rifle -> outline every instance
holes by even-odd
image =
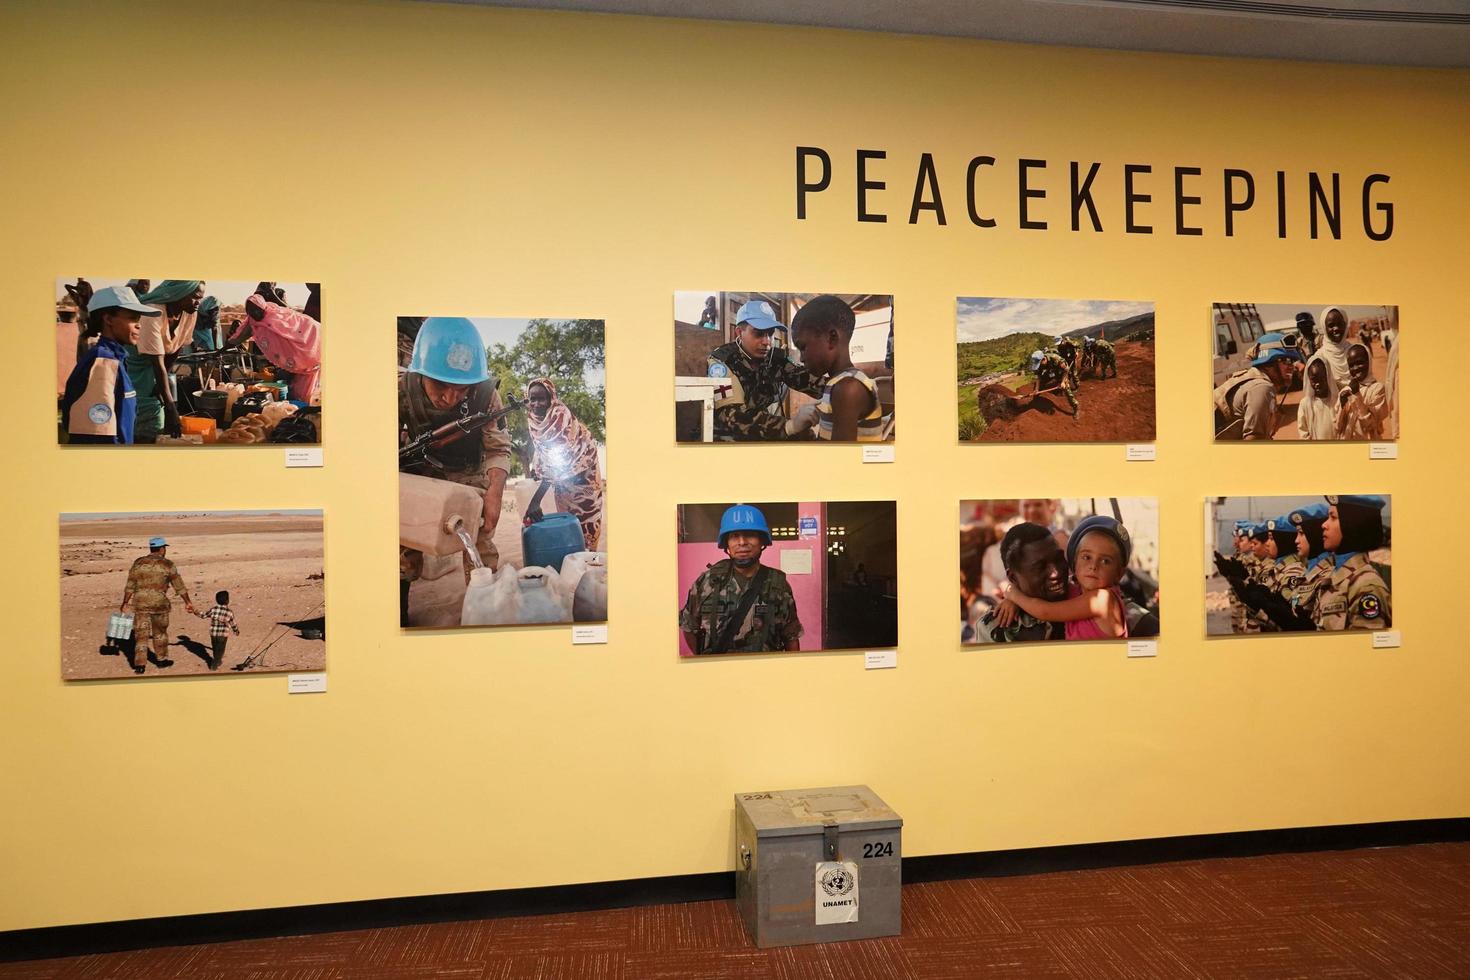
[[[523,406],[523,402],[512,396],[500,410],[477,413],[452,421],[419,436],[399,449],[399,470],[410,470],[424,468],[443,469],[443,465],[432,455],[433,451],[444,448],[469,434],[498,421]]]

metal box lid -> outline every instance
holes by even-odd
[[[758,837],[778,837],[821,834],[825,825],[833,822],[843,831],[856,829],[871,830],[893,829],[902,827],[902,818],[892,810],[866,785],[745,793],[735,794],[736,807],[745,813]]]

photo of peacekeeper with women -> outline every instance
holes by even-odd
[[[886,442],[895,438],[893,301],[890,295],[698,291],[675,292],[676,442]]]
[[[1159,635],[1159,541],[1158,504],[1156,498],[1033,498],[1017,500],[972,500],[960,502],[961,643],[972,644],[1125,639]]]
[[[1388,629],[1393,625],[1391,589],[1391,499],[1387,496],[1364,494],[1312,496],[1224,497],[1207,500],[1206,585],[1207,633],[1213,635]]]
[[[606,621],[607,617],[605,406],[605,348],[603,320],[463,318],[450,316],[397,318],[400,563],[400,627],[457,627]]]
[[[319,283],[83,278],[56,281],[57,413],[59,443],[75,445],[170,445],[320,444],[321,440],[321,299]]]
[[[1331,305],[1321,308],[1297,304],[1216,303],[1212,309],[1214,353],[1213,368],[1214,431],[1216,441],[1302,440],[1307,441],[1395,441],[1399,435],[1398,365],[1399,355],[1398,306]]]

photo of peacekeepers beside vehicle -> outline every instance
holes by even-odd
[[[1317,496],[1227,497],[1208,500],[1206,587],[1207,633],[1211,635],[1390,629],[1393,624],[1391,588],[1391,500],[1387,495],[1341,494]]]
[[[960,637],[963,644],[984,644],[1157,637],[1160,623],[1158,501],[1154,498],[1031,498],[960,501]]]
[[[400,627],[449,627],[606,621],[607,601],[604,324],[601,320],[512,319],[448,317],[399,317],[397,330],[400,559]]]
[[[79,278],[56,281],[57,411],[59,443],[74,445],[171,445],[317,444],[321,442],[321,293],[319,284],[304,282]]]
[[[895,439],[893,367],[893,300],[889,295],[758,292],[676,291],[675,295],[676,442],[818,441],[837,442],[883,442]]]
[[[1017,441],[1066,442],[1150,441],[1155,438],[1154,304],[1136,302],[962,297],[957,300],[957,363],[959,440],[963,442]]]
[[[890,647],[897,646],[897,575],[896,504],[891,501],[792,502],[689,504],[678,507],[678,618],[681,656],[695,656]]]
[[[1214,431],[1216,441],[1395,441],[1399,435],[1398,361],[1399,357],[1398,306],[1331,305],[1319,308],[1301,304],[1218,303],[1212,306]]]

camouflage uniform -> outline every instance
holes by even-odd
[[[1078,402],[1074,393],[1078,383],[1073,366],[1058,352],[1051,347],[1043,352],[1042,362],[1038,365],[1036,375],[1037,379],[1036,391],[1060,386],[1075,416],[1079,410]]]
[[[1094,366],[1096,375],[1100,378],[1104,378],[1110,368],[1113,376],[1116,377],[1118,372],[1114,344],[1104,339],[1098,339],[1094,346]]]
[[[714,411],[714,436],[717,441],[771,441],[787,439],[784,416],[779,411],[784,388],[791,388],[816,398],[823,396],[821,381],[804,368],[790,360],[784,350],[772,347],[761,361],[752,360],[740,347],[738,341],[732,341],[714,349],[708,356],[708,376],[718,382]],[[810,438],[804,432],[797,438]]]
[[[1327,583],[1319,592],[1316,613],[1318,629],[1328,631],[1355,629],[1384,629],[1392,626],[1391,598],[1387,585],[1364,553],[1356,552],[1344,559],[1340,557]]]
[[[766,565],[764,584],[733,636],[728,650],[711,652],[747,653],[785,650],[789,642],[803,635],[794,597],[785,574]],[[714,642],[724,628],[726,619],[740,602],[749,580],[736,572],[732,559],[723,559],[710,566],[693,582],[679,617],[679,625],[682,632],[696,634],[703,652],[703,647]]]
[[[1315,620],[1317,616],[1317,608],[1322,590],[1326,585],[1334,570],[1333,558],[1322,554],[1315,561],[1298,583],[1293,593],[1287,596],[1296,611]]]
[[[1243,627],[1240,631],[1248,634],[1262,632],[1266,619],[1262,613],[1249,607],[1237,598],[1240,606]],[[1265,566],[1261,559],[1252,553],[1247,552],[1239,558],[1247,571],[1247,583],[1265,584],[1263,578]]]
[[[996,611],[992,609],[976,623],[976,643],[996,643],[1039,642],[1065,639],[1065,624],[1044,622],[1019,609],[1017,617],[1010,626],[1002,628],[995,624]]]
[[[424,471],[427,475],[480,490],[482,499],[489,486],[491,469],[498,468],[508,473],[511,465],[511,440],[503,418],[433,453],[444,468]],[[420,375],[409,371],[399,378],[399,414],[401,443],[405,443],[427,432],[460,418],[486,411],[498,411],[503,407],[496,378],[472,387],[464,402],[445,412],[433,408],[424,392]],[[413,582],[422,576],[424,554],[414,549],[400,548],[400,581]],[[478,555],[486,568],[499,569],[499,556],[490,531],[482,526],[475,543]],[[464,573],[467,582],[472,565],[466,555],[464,559]]]
[[[132,606],[134,614],[133,635],[138,653],[143,654],[149,650],[149,641],[156,637],[166,649],[170,608],[169,590],[170,586],[185,600],[189,599],[186,586],[174,563],[161,555],[149,554],[135,560],[130,568],[126,584],[124,601]]]

